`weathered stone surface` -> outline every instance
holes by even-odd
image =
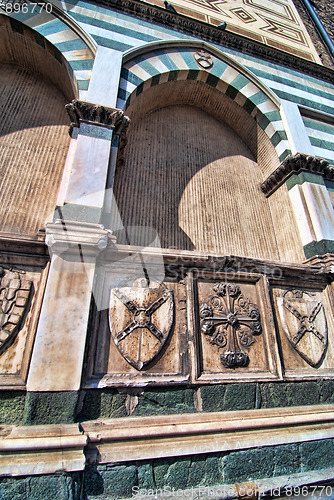
[[[274,474],[274,451],[272,447],[264,447],[245,451],[233,452],[225,456],[223,460],[223,465],[224,479],[227,484],[237,482],[249,481],[263,477],[272,477]]]
[[[324,390],[328,398],[329,397],[329,393],[332,384],[331,381],[324,381],[321,383],[314,381],[305,381],[303,382],[277,383],[267,383],[259,384],[259,386],[261,397],[261,408],[288,407],[302,405],[310,405],[317,404],[321,402],[325,403],[325,398],[321,397],[321,391]]]
[[[27,384],[28,390],[32,392],[43,391],[67,391],[78,390],[80,386],[90,301],[95,264],[91,262],[81,262],[79,252],[75,259],[67,261],[61,257],[55,256],[52,260],[42,308],[37,331]]]
[[[155,415],[165,414],[184,413],[194,412],[195,410],[193,394],[193,390],[180,387],[171,387],[169,388],[159,388],[147,390],[138,395],[138,404],[133,413],[134,416],[143,416],[148,414]]]
[[[201,410],[205,412],[212,412],[296,406],[327,404],[334,404],[334,380],[320,380],[316,381],[249,383],[244,383],[205,385],[200,386]],[[137,416],[146,416],[163,414],[188,413],[195,413],[196,409],[194,405],[194,391],[185,387],[163,388],[148,389],[140,391],[133,390],[138,399],[132,415]],[[120,393],[115,389],[94,389],[85,391],[81,408],[76,416],[76,421],[92,420],[102,418],[115,418],[129,416],[126,409],[127,393]],[[39,411],[40,418],[47,418],[47,410],[40,406]],[[10,399],[4,406],[11,405]]]
[[[202,407],[203,411],[225,411],[247,409],[251,409],[256,407],[256,397],[257,385],[254,383],[245,383],[241,384],[235,383],[237,384],[228,384],[209,386],[203,386],[200,388],[202,403]]]
[[[0,496],[1,500],[6,500],[10,499],[15,500],[25,500],[29,497],[29,500],[48,500],[53,498],[57,498],[57,500],[78,500],[80,495],[75,474],[69,475],[60,473],[55,475],[48,475],[31,477],[14,479],[15,478],[0,478]]]
[[[11,425],[17,425],[21,423],[24,415],[25,401],[26,394],[22,391],[0,391],[0,424]]]
[[[125,404],[127,398],[127,394],[120,394],[116,389],[109,389],[107,390],[87,390],[84,395],[82,405],[76,418],[77,421],[92,420],[100,418],[110,418],[127,416]]]
[[[205,413],[148,417],[134,417],[87,422],[81,422],[80,427],[88,437],[90,463],[107,463],[111,461],[123,463],[132,460],[142,460],[175,456],[183,456],[196,453],[229,452],[243,448],[250,450],[256,447],[266,447],[281,445],[321,438],[325,439],[333,437],[333,423],[332,406],[318,405],[309,412],[309,407],[281,408],[258,410],[248,410],[217,413]]]
[[[303,471],[308,470],[313,470],[324,469],[330,467],[334,465],[334,439],[330,440],[322,440],[306,442],[300,444],[301,466]]]
[[[108,465],[105,469],[100,472],[103,481],[104,487],[104,495],[108,498],[127,498],[132,496],[132,489],[137,483],[137,469],[135,465]]]
[[[53,392],[27,392],[23,423],[25,425],[57,424],[74,422],[75,418],[75,410],[78,397],[78,393],[74,391],[69,391]]]
[[[233,452],[226,455],[223,460],[224,480],[228,483],[250,481],[265,477],[272,477],[296,473],[301,471],[301,459],[298,447],[298,444],[259,448],[245,451]]]
[[[87,436],[83,435],[76,424],[64,425],[54,425],[16,426],[6,426],[1,428],[0,437],[0,476],[38,476],[44,474],[52,474],[60,470],[69,471],[78,471],[83,470],[85,463],[84,448],[87,443]]]

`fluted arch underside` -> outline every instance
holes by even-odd
[[[69,144],[68,126],[69,122],[65,110],[66,98],[52,85],[30,70],[10,64],[0,64],[0,175],[0,232],[22,235],[32,237],[45,227],[46,220],[52,219]]]

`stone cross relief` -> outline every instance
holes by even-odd
[[[166,294],[156,300],[148,307],[139,307],[123,293],[118,289],[114,289],[113,293],[125,306],[133,315],[132,320],[122,331],[117,334],[116,339],[119,342],[126,338],[131,332],[138,328],[145,328],[161,342],[163,338],[163,335],[157,326],[152,322],[152,315],[162,304],[166,302],[169,296]]]
[[[218,346],[219,349],[225,348],[220,357],[222,365],[227,368],[232,368],[246,367],[249,363],[249,356],[245,349],[249,349],[251,345],[255,342],[254,335],[260,335],[262,331],[259,309],[249,301],[249,299],[242,294],[239,286],[229,283],[218,283],[212,288],[216,294],[206,303],[202,304],[200,308],[201,328],[202,333],[209,337],[210,344]]]

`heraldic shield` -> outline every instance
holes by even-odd
[[[283,297],[277,300],[285,334],[292,345],[298,353],[307,363],[313,367],[318,367],[321,363],[326,353],[328,342],[327,322],[323,305],[317,298],[317,294],[309,293],[298,290],[292,290],[284,293]]]
[[[151,283],[149,287],[133,286],[134,287],[112,288],[110,296],[109,323],[113,339],[119,351],[128,362],[139,371],[146,366],[157,356],[165,344],[173,326],[174,306],[173,292],[163,285],[156,283]]]

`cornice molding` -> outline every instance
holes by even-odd
[[[124,462],[143,459],[148,459],[235,450],[242,448],[246,449],[261,446],[269,446],[321,439],[334,438],[334,426],[333,405],[318,405],[318,406],[235,411],[228,412],[162,416],[117,418],[92,422],[83,422],[79,425],[88,438],[86,457],[92,463]]]
[[[279,408],[210,413],[119,418],[88,421],[77,424],[18,426],[1,426],[0,431],[0,474],[6,476],[21,476],[53,473],[60,470],[69,471],[82,471],[86,464],[98,464],[150,459],[256,448],[260,446],[272,446],[334,438],[334,405],[318,405],[287,408]]]
[[[227,31],[223,31],[216,27],[207,23],[190,18],[178,13],[174,14],[162,8],[145,3],[139,0],[96,0],[95,3],[124,12],[140,18],[160,24],[192,36],[196,36],[204,40],[219,44],[223,47],[227,47],[241,52],[247,54],[273,62],[309,75],[332,83],[334,79],[334,70],[316,63],[309,61],[249,39],[245,37]]]
[[[289,155],[279,166],[261,185],[262,192],[268,197],[276,191],[291,175],[306,172],[320,175],[327,180],[334,180],[334,167],[330,165],[328,161],[317,157],[299,153],[294,154],[296,155]]]
[[[122,110],[115,108],[111,108],[93,103],[74,99],[73,101],[65,106],[67,112],[71,120],[70,136],[74,127],[80,127],[80,123],[82,122],[105,127],[113,130],[116,135],[121,136],[126,134],[126,131],[129,124],[130,120],[127,116],[125,116]]]

